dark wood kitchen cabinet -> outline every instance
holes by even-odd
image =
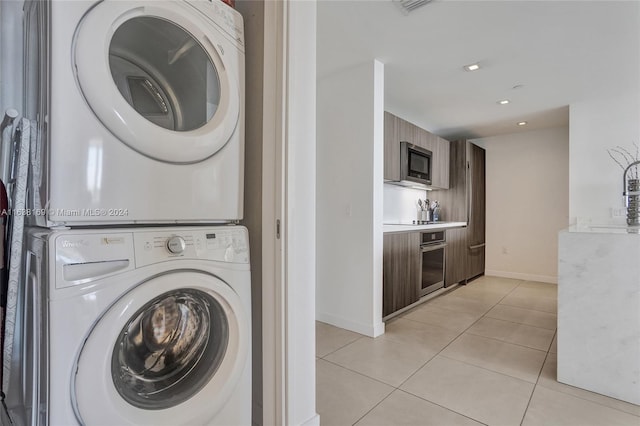
[[[446,239],[447,245],[445,249],[446,256],[445,269],[445,288],[452,285],[466,280],[466,267],[467,257],[466,253],[467,247],[467,228],[452,228],[446,230]]]
[[[396,144],[394,141],[400,141],[399,130],[399,119],[395,116],[385,111],[384,116],[384,161],[383,174],[385,180],[394,181],[400,181],[400,151],[399,142]]]
[[[400,181],[400,142],[406,141],[426,149],[432,152],[432,187],[443,189],[449,188],[449,182],[450,168],[449,164],[450,149],[449,144],[450,142],[419,127],[388,112],[384,113],[384,177],[385,181]]]
[[[420,232],[406,232],[400,233],[384,234],[383,241],[383,318],[419,300],[420,272]]]
[[[468,193],[469,211],[467,233],[468,253],[466,266],[468,279],[479,275],[484,274],[485,262],[486,196],[485,167],[486,161],[485,150],[473,144],[467,143],[467,155],[469,162],[469,172]]]
[[[438,200],[442,206],[440,214],[444,221],[468,222],[466,228],[447,230],[447,261],[445,271],[445,285],[447,286],[466,281],[484,273],[485,265],[485,220],[486,214],[485,189],[485,150],[478,146],[463,140],[451,142],[450,149],[451,158],[450,173],[450,188],[446,191],[434,191],[430,193],[431,199]]]

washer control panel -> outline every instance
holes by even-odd
[[[186,247],[186,242],[184,238],[180,236],[171,236],[167,241],[166,246],[169,252],[173,254],[179,254],[183,253]]]
[[[242,15],[238,11],[218,0],[192,0],[188,2],[205,15],[210,21],[214,23],[222,30],[236,43],[242,47],[244,44],[244,27]]]
[[[245,264],[249,263],[249,246],[247,229],[241,226],[220,226],[218,227],[193,227],[175,228],[165,231],[158,230],[140,231],[134,233],[134,241],[137,267],[176,258],[213,260],[230,263],[238,263]]]

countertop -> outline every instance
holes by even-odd
[[[611,224],[584,224],[582,225],[573,225],[566,229],[566,232],[573,233],[585,233],[608,234],[640,234],[640,227],[636,226],[633,227],[625,225]]]
[[[558,250],[557,357],[557,378],[559,382],[636,404],[640,404],[640,295],[638,290],[640,282],[640,235],[627,233],[628,227],[610,225],[594,226],[595,230],[563,231],[559,233]]]
[[[464,227],[468,226],[466,222],[447,222],[443,221],[443,222],[434,223],[423,225],[390,224],[383,224],[383,233],[415,232],[417,231],[432,230],[452,228]]]

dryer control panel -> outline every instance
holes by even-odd
[[[203,259],[230,263],[249,264],[249,247],[247,229],[240,226],[221,226],[219,227],[195,227],[173,228],[166,231],[154,230],[146,231],[142,230],[134,233],[134,242],[136,257],[136,263],[138,267],[176,258],[193,259]]]

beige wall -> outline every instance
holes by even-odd
[[[262,171],[263,151],[262,147],[263,113],[263,69],[264,23],[264,2],[241,0],[236,2],[237,10],[243,15],[245,31],[245,43],[246,47],[245,58],[246,71],[245,82],[245,172],[244,217],[242,224],[247,227],[249,232],[252,279],[252,389],[253,394],[252,415],[254,425],[262,425],[262,299]]]
[[[486,148],[487,223],[486,234],[486,274],[557,283],[557,232],[569,225],[569,127],[562,127],[480,139],[472,141]]]

